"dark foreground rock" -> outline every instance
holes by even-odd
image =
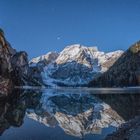
[[[107,136],[105,140],[140,140],[140,117],[136,117],[136,118],[126,123],[119,128],[118,131],[117,131],[112,134]]]
[[[109,69],[109,70],[93,80],[93,81],[89,83],[89,86],[92,87],[120,87],[135,86],[139,86],[140,84],[140,41],[133,45],[124,53],[123,54]]]
[[[14,50],[6,39],[4,35],[4,33],[0,28],[0,95],[4,95],[4,92],[6,96],[6,94],[5,90],[11,91],[12,90],[11,88],[15,86],[27,85],[42,85],[34,79],[32,79],[29,77],[29,73],[28,58],[27,53],[23,51],[19,52],[18,53],[15,49]]]
[[[23,75],[27,75],[28,69],[28,62],[27,53],[25,52],[16,52],[16,50],[12,48],[8,41],[5,38],[4,33],[1,29],[0,32],[0,76],[4,79],[8,79],[12,80],[13,84],[18,85],[24,84],[22,83],[23,77]]]

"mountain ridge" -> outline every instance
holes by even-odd
[[[137,42],[128,48],[116,62],[112,66],[109,70],[98,77],[91,82],[89,84],[90,87],[122,87],[135,86],[139,86],[140,84],[140,41]]]
[[[41,67],[40,73],[42,73],[42,77],[44,82],[52,86],[58,85],[75,86],[79,86],[87,84],[90,81],[98,74],[105,72],[123,53],[124,52],[120,50],[113,52],[111,52],[107,53],[99,51],[97,47],[87,47],[79,44],[76,44],[65,47],[60,53],[52,52],[45,55],[47,56],[51,54],[55,56],[52,62],[44,55],[33,59],[29,63],[31,67],[38,67],[39,70]],[[42,58],[40,61],[38,59]],[[43,62],[41,66],[40,63]],[[47,62],[48,60],[48,63],[44,63]]]

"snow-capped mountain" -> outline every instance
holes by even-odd
[[[43,66],[42,74],[43,81],[48,85],[60,85],[73,86],[77,86],[84,85],[88,83],[92,80],[98,75],[106,71],[109,67],[113,65],[116,60],[123,54],[123,51],[119,50],[114,52],[105,53],[98,50],[97,47],[89,47],[83,46],[79,44],[75,44],[75,45],[68,46],[62,51],[58,54],[59,53],[49,53],[45,55],[35,58],[30,61],[30,66],[34,66],[41,67]],[[47,57],[50,56],[52,57]],[[43,61],[43,65],[42,64]]]
[[[50,63],[51,63],[56,60],[59,55],[57,52],[50,52],[46,54],[32,59],[33,60],[29,61],[30,66],[36,66],[37,64],[41,64],[42,62],[43,66],[45,66]]]

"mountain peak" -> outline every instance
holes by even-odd
[[[0,35],[3,35],[4,37],[4,32],[0,27]]]
[[[139,41],[135,43],[135,44],[130,47],[130,51],[135,54],[136,52],[137,54],[140,50],[140,39]]]
[[[89,47],[84,45],[78,44],[73,44],[68,46],[67,45],[64,49],[64,50],[67,49],[86,49],[86,48],[96,51],[98,51],[98,48],[95,46],[91,46]]]
[[[82,85],[86,84],[90,81],[98,74],[105,72],[108,68],[112,66],[117,59],[122,55],[123,51],[117,50],[119,51],[111,52],[107,53],[99,51],[97,47],[87,47],[83,45],[79,44],[74,44],[66,47],[58,54],[51,52],[36,58],[30,61],[30,66],[32,61],[34,63],[38,64],[36,65],[35,65],[43,70],[42,77],[45,83],[49,85],[67,85],[71,86],[75,85]]]
[[[32,59],[32,60],[29,61],[30,66],[33,66],[40,62],[44,62],[44,61],[48,64],[53,61],[57,58],[59,54],[56,52],[48,52],[47,54],[40,56],[37,57]]]

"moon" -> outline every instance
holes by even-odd
[[[61,38],[62,37],[57,37],[57,40],[60,40]]]

